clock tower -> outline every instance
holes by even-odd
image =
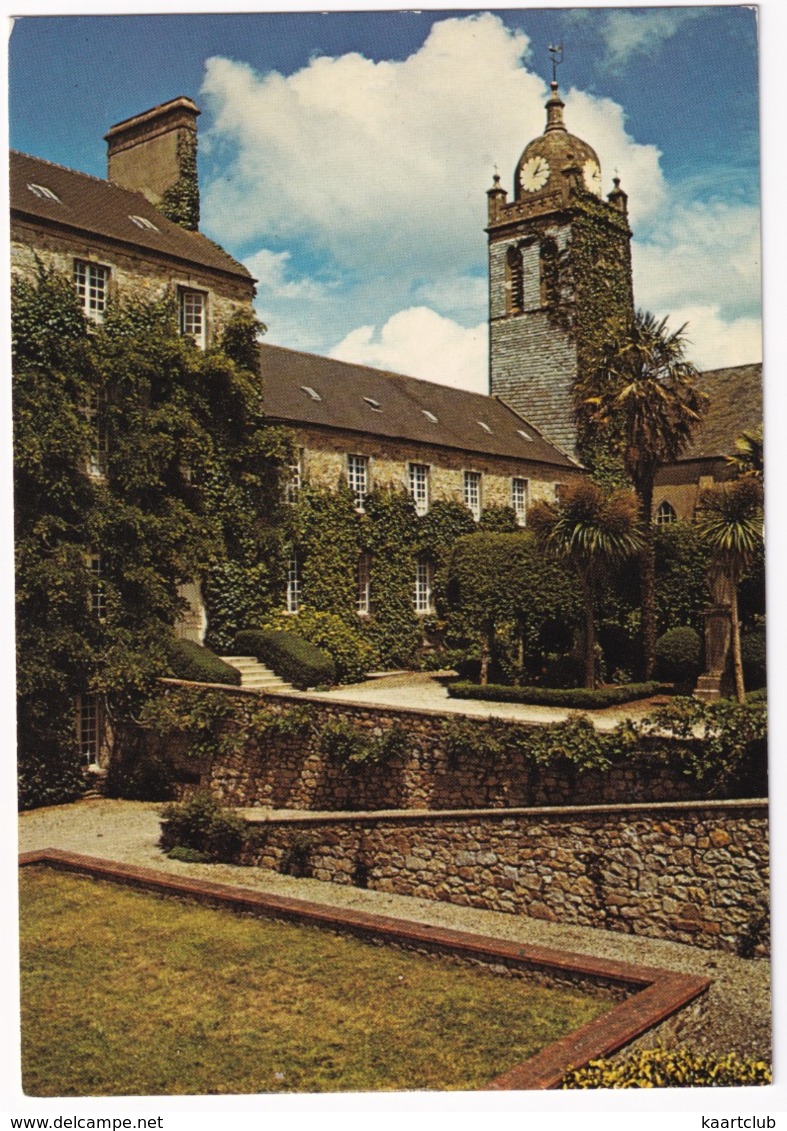
[[[585,371],[600,332],[609,320],[634,317],[627,198],[615,177],[613,190],[604,201],[598,156],[588,144],[567,131],[563,118],[564,104],[553,79],[544,133],[528,144],[516,165],[513,200],[509,202],[497,174],[488,195],[490,374],[490,391],[536,425],[546,437],[571,454],[577,450],[577,432],[574,420],[574,390],[578,377]]]

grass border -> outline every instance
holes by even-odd
[[[486,1084],[486,1090],[543,1090],[557,1087],[567,1071],[617,1051],[694,1000],[712,984],[709,978],[521,943],[345,908],[341,908],[195,878],[176,876],[151,868],[128,865],[53,848],[20,853],[19,866],[42,865],[121,883],[144,890],[221,906],[241,913],[280,918],[444,953],[451,953],[461,957],[601,981],[628,990],[630,995],[607,1011]]]

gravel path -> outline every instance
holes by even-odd
[[[519,916],[287,876],[270,871],[225,865],[194,865],[170,860],[157,849],[159,805],[142,802],[96,799],[22,813],[19,819],[20,851],[55,847],[135,865],[157,868],[175,874],[195,876],[336,906],[351,907],[406,919],[624,961],[707,975],[715,980],[707,995],[637,1043],[651,1045],[682,1046],[723,1055],[730,1051],[770,1061],[770,966],[766,960],[744,960],[723,952],[696,949],[682,944],[578,926],[562,925]]]
[[[357,684],[340,686],[323,692],[293,693],[315,700],[326,699],[331,701],[399,708],[417,708],[473,716],[501,718],[536,723],[552,723],[566,720],[577,711],[555,707],[474,700],[451,699],[445,686],[439,677],[454,673],[407,672],[383,676]],[[585,713],[599,731],[612,731],[623,718],[642,718],[653,711],[651,700],[641,700],[620,706],[590,711]]]

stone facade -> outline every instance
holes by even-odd
[[[368,814],[266,819],[255,824],[257,845],[249,850],[245,862],[270,869],[296,869],[317,879],[571,924],[583,925],[757,956],[768,954],[769,869],[766,802],[717,802],[645,806],[577,807],[547,810],[527,809],[466,813]]]
[[[156,300],[168,294],[176,296],[179,288],[201,291],[206,295],[207,331],[205,344],[210,345],[236,310],[250,308],[253,292],[253,284],[240,278],[225,277],[195,264],[175,264],[162,256],[157,257],[146,250],[125,247],[108,239],[54,230],[16,219],[12,226],[11,251],[12,272],[32,279],[36,271],[36,258],[47,268],[54,268],[71,278],[75,260],[98,264],[110,269],[110,297],[121,300],[135,299]]]
[[[451,759],[444,727],[447,721],[460,719],[483,734],[488,720],[415,709],[374,707],[321,700],[319,695],[275,695],[266,698],[265,709],[278,716],[310,702],[314,735],[320,734],[326,724],[348,721],[365,737],[379,737],[395,725],[407,733],[408,753],[403,760],[384,765],[343,766],[320,754],[316,743],[302,737],[275,737],[250,731],[211,763],[196,767],[185,752],[176,760],[183,777],[181,793],[206,788],[229,806],[316,810],[363,810],[392,809],[425,810],[492,808],[535,805],[598,804],[702,799],[704,791],[685,775],[676,760],[671,765],[644,749],[604,771],[579,772],[570,764],[531,767],[518,758],[491,763],[483,757],[473,754]],[[744,795],[764,793],[764,771],[755,769]],[[513,722],[505,724],[521,732],[523,728],[536,734],[539,727]],[[249,694],[225,689],[227,695]]]
[[[296,426],[294,433],[301,452],[301,473],[304,481],[331,491],[347,478],[347,455],[355,453],[369,458],[369,488],[392,488],[407,491],[409,484],[409,467],[413,462],[429,467],[429,502],[443,501],[463,503],[463,471],[473,471],[481,473],[481,508],[512,506],[512,478],[527,479],[527,505],[539,500],[554,501],[556,485],[577,477],[581,471],[483,454],[388,440],[383,437],[366,436],[334,429],[330,432]]]

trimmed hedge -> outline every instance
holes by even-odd
[[[336,674],[334,662],[326,652],[295,634],[285,631],[259,629],[241,631],[236,635],[235,646],[239,655],[253,655],[261,662],[271,667],[275,673],[301,690],[317,686],[332,685],[336,683]]]
[[[241,674],[239,670],[227,664],[210,650],[190,640],[174,639],[169,650],[169,663],[170,675],[175,678],[191,681],[241,686]]]
[[[671,691],[671,687],[654,681],[601,688],[593,690],[582,688],[549,688],[537,686],[518,687],[494,684],[484,686],[466,681],[459,681],[448,685],[449,696],[453,698],[520,703],[524,704],[587,709],[599,709]]]

